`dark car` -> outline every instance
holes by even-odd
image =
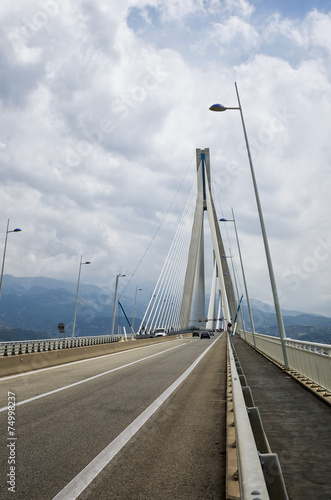
[[[192,333],[192,337],[196,337],[195,336],[199,337],[200,335],[199,331],[193,331]]]
[[[204,332],[201,332],[200,336],[201,340],[202,338],[206,338],[210,339],[210,333],[206,331],[202,331]]]

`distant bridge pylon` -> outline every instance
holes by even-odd
[[[210,159],[209,148],[203,150],[196,149],[197,184],[189,199],[159,278],[155,287],[139,329],[139,333],[151,333],[157,328],[164,328],[169,331],[184,330],[190,328],[198,328],[215,327],[222,317],[224,329],[236,314],[236,300],[234,294],[234,290],[225,253],[211,190]],[[208,315],[206,319],[205,278],[204,220],[207,211],[213,249],[214,265],[210,303],[208,309]]]

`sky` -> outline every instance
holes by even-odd
[[[235,81],[238,86],[280,299],[283,308],[331,316],[331,231],[330,224],[331,160],[331,9],[328,1],[166,0],[93,0],[62,2],[55,0],[2,0],[0,8],[1,41],[0,120],[0,254],[4,244],[8,218],[11,230],[18,227],[23,231],[8,234],[5,273],[23,277],[42,276],[76,282],[81,255],[93,264],[82,269],[81,281],[113,289],[117,273],[127,275],[119,280],[125,293],[132,297],[137,286],[149,295],[159,275],[195,179],[195,148],[209,148],[218,217],[232,218],[233,206],[250,298],[273,303],[258,215],[239,111],[212,113],[208,108],[215,103],[237,107]],[[232,252],[241,288],[240,266],[233,225],[222,223],[224,246]]]

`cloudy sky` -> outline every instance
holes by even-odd
[[[82,272],[82,282],[113,288],[116,273],[127,274],[121,283],[132,296],[136,286],[149,289],[158,276],[176,230],[195,176],[195,149],[209,147],[219,216],[230,218],[234,208],[250,297],[267,302],[272,300],[255,199],[238,110],[212,114],[208,109],[213,102],[237,107],[234,81],[239,89],[281,302],[284,308],[331,315],[331,236],[330,217],[331,169],[331,13],[329,1],[163,0],[93,0],[62,2],[58,0],[2,0],[0,8],[1,29],[0,132],[0,236],[3,243],[8,218],[12,229],[20,226],[22,233],[8,235],[5,273],[21,276],[42,276],[76,281],[80,256],[93,262]],[[224,244],[236,254],[233,224],[223,228]]]

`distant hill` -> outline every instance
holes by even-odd
[[[77,284],[43,277],[29,278],[23,278],[5,275],[0,306],[0,341],[47,338],[60,338],[57,328],[58,323],[63,322],[66,326],[66,335],[71,336],[75,304]],[[102,288],[92,285],[80,284],[75,335],[78,336],[110,334],[113,303],[113,294]],[[290,338],[306,340],[331,344],[331,318],[320,315],[304,313],[299,311],[292,311],[282,310],[286,334]],[[250,299],[256,332],[271,335],[279,335],[274,307],[257,300]],[[146,306],[142,296],[137,302],[135,324],[136,328],[140,323]],[[120,300],[131,322],[132,320],[132,305],[131,300],[124,297]],[[246,329],[250,326],[247,304],[243,301],[244,317]],[[126,323],[127,332],[130,328]],[[117,332],[117,320],[115,326]]]
[[[48,332],[37,331],[33,330],[19,329],[15,329],[4,325],[0,325],[0,341],[14,341],[33,340],[53,338],[64,338],[58,334],[53,335]]]
[[[60,337],[57,326],[62,321],[66,326],[66,334],[71,336],[75,305],[77,284],[42,277],[32,278],[19,278],[9,275],[4,275],[2,295],[0,306],[0,341],[11,340],[20,340],[24,338],[55,338]],[[94,285],[88,285],[80,283],[75,334],[77,336],[110,334],[111,328],[111,320],[113,305],[113,295],[101,288]],[[131,322],[131,315],[127,312],[133,307],[123,298],[121,302]],[[139,316],[141,305],[137,303],[135,323],[136,327],[141,320]],[[126,323],[127,332],[130,328]]]
[[[297,311],[282,309],[284,325],[287,337],[295,339],[328,344],[331,344],[331,318],[325,316]],[[274,307],[254,299],[250,299],[255,330],[258,333],[275,336],[279,336],[279,332],[278,328],[276,315],[274,311]],[[247,305],[243,300],[244,316],[245,326],[249,329],[250,323]]]
[[[327,344],[331,344],[331,326],[310,326],[296,325],[288,326],[284,325],[285,327],[287,337],[293,339],[297,340],[313,342]],[[278,327],[267,327],[259,332],[267,335],[279,336]]]

